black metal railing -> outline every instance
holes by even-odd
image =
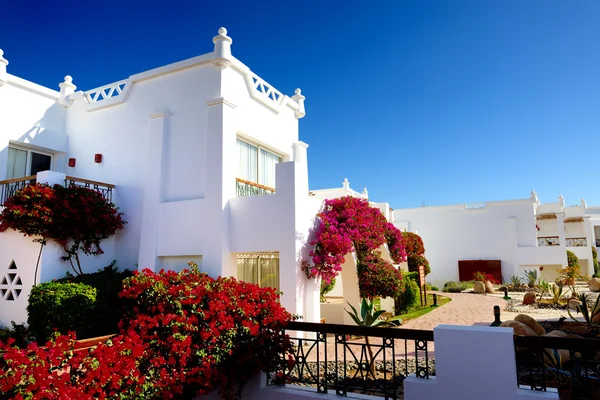
[[[318,393],[334,393],[340,396],[346,396],[350,393],[357,393],[379,396],[389,399],[398,399],[406,377],[413,374],[420,378],[426,379],[435,374],[435,359],[432,353],[433,331],[387,328],[370,328],[348,325],[291,322],[286,329],[293,343],[292,366],[288,364],[285,370],[270,375],[269,384],[306,386],[315,388]]]
[[[537,391],[545,391],[549,388],[555,388],[559,393],[561,399],[600,399],[600,339],[553,337],[536,337],[514,336],[517,365],[517,376],[518,384]]]
[[[94,190],[98,192],[108,201],[112,202],[112,193],[115,185],[110,184],[101,182],[93,181],[75,177],[67,176],[65,180],[65,186],[78,186],[83,187]]]
[[[236,189],[237,197],[260,196],[266,195],[270,195],[275,193],[275,189],[270,187],[266,186],[253,182],[247,181],[236,177]]]
[[[566,246],[569,247],[586,247],[587,245],[587,239],[584,237],[581,237],[577,238],[566,238]]]
[[[4,205],[4,203],[7,199],[11,197],[19,190],[29,185],[35,184],[36,179],[36,175],[0,181],[0,206]]]
[[[539,236],[541,237],[537,237],[538,246],[540,247],[553,246],[558,246],[560,245],[560,241],[558,236],[547,236],[543,237]]]

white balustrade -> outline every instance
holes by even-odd
[[[85,92],[86,97],[89,103],[97,103],[101,101],[120,96],[124,90],[126,86],[127,80],[123,80],[118,82],[113,83],[94,89]]]
[[[276,103],[280,104],[283,94],[276,89],[254,73],[251,73],[252,80],[254,89]]]

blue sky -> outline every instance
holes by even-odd
[[[81,91],[94,88],[145,70],[212,51],[212,38],[220,26],[225,26],[234,40],[232,53],[279,90],[289,95],[299,86],[306,96],[307,116],[300,121],[301,140],[309,143],[310,188],[337,187],[346,176],[357,191],[367,185],[372,201],[387,201],[396,208],[462,203],[527,197],[533,187],[543,202],[555,201],[561,192],[569,204],[576,204],[583,195],[590,205],[600,205],[600,22],[600,0],[378,1],[219,1],[49,1],[9,0],[2,3],[0,46],[5,52],[10,73],[55,89],[66,73],[71,75]]]

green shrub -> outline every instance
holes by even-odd
[[[414,309],[417,305],[419,301],[419,287],[416,281],[408,277],[409,273],[404,273],[403,276],[401,286],[395,299],[395,314],[398,315],[406,313]]]
[[[90,334],[90,320],[96,318],[94,311],[97,295],[96,289],[88,285],[78,283],[46,282],[32,288],[29,298],[29,303],[27,307],[29,331],[38,343],[44,343],[50,339],[55,329],[59,332],[65,334],[69,331],[76,331],[79,337],[85,337]]]
[[[320,302],[322,303],[326,302],[325,296],[334,289],[336,281],[334,277],[328,284],[325,280],[322,280],[320,291]]]
[[[574,267],[579,266],[579,260],[577,256],[571,251],[569,250],[567,250],[567,254],[568,266],[570,267]]]
[[[443,292],[455,293],[459,293],[470,288],[470,286],[468,282],[459,282],[449,281],[444,284]]]
[[[409,279],[414,281],[418,284],[419,279],[419,275],[418,272],[403,272],[402,275],[403,279]]]
[[[119,296],[122,286],[123,280],[133,276],[133,272],[129,270],[120,271],[116,268],[114,260],[110,265],[95,273],[73,276],[67,273],[67,277],[55,281],[65,283],[81,283],[95,288],[97,292],[97,298],[94,307],[93,313],[87,316],[87,322],[90,326],[89,333],[77,332],[77,337],[82,338],[100,336],[116,333],[119,331],[118,324],[122,317],[123,301]]]

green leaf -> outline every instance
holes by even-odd
[[[365,298],[363,298],[361,308],[361,315],[363,320],[365,320],[368,313],[368,309],[369,305],[367,299]]]

